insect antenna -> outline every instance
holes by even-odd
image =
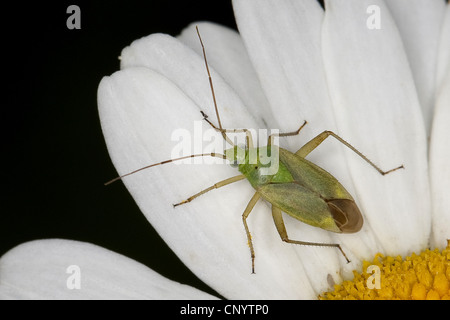
[[[217,153],[206,153],[202,154],[194,154],[173,159],[166,160],[158,163],[151,164],[125,174],[117,177],[103,184],[106,186],[116,181],[120,180],[125,177],[146,169],[156,166],[165,164],[180,160],[197,157],[203,157],[208,156],[220,158],[225,159],[227,159],[225,155]]]
[[[204,119],[217,130],[220,131],[225,141],[229,143],[234,146],[234,144],[229,138],[226,134],[226,129],[223,129],[220,118],[217,104],[215,94],[213,83],[208,64],[206,55],[206,51],[199,31],[198,26],[196,26],[196,30],[202,49],[203,56],[208,76],[211,91],[216,114],[218,122],[218,128],[215,127],[210,121],[206,119],[206,115],[202,112],[203,116],[204,114]]]

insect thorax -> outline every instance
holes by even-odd
[[[225,150],[225,154],[232,166],[237,166],[239,171],[244,175],[255,189],[258,189],[259,187],[269,183],[286,183],[293,182],[294,180],[288,169],[283,163],[279,161],[279,149],[275,146],[267,146],[256,148],[243,148],[235,146],[235,147]]]

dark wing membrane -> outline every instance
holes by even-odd
[[[363,218],[359,209],[354,201],[346,199],[335,199],[333,200],[327,201],[328,206],[331,214],[334,219],[336,224],[343,233],[353,233],[358,231],[362,228],[363,222]]]

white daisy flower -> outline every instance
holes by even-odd
[[[121,53],[121,70],[101,81],[98,92],[98,101],[102,127],[112,161],[121,175],[144,166],[172,158],[177,129],[192,135],[192,153],[197,153],[195,143],[203,138],[195,123],[202,120],[202,110],[215,122],[215,113],[200,44],[194,27],[198,24],[206,50],[223,128],[279,129],[283,132],[295,131],[305,119],[309,123],[298,136],[281,139],[281,146],[293,152],[325,129],[334,131],[386,171],[403,163],[405,169],[383,176],[352,152],[333,139],[329,139],[306,157],[336,177],[353,196],[364,217],[362,230],[354,234],[334,234],[302,223],[285,215],[286,228],[290,238],[304,241],[340,244],[352,263],[347,263],[337,249],[283,243],[273,223],[269,204],[258,202],[247,220],[255,249],[255,274],[251,274],[251,258],[241,215],[255,191],[247,181],[241,181],[206,194],[174,209],[173,205],[220,181],[238,174],[234,168],[221,164],[167,164],[147,169],[122,180],[146,217],[175,253],[199,278],[224,297],[232,299],[314,299],[337,284],[352,277],[352,270],[365,271],[363,261],[372,259],[379,252],[386,256],[407,256],[431,247],[443,250],[450,235],[450,199],[445,195],[450,186],[449,146],[446,142],[445,126],[450,120],[450,8],[444,1],[329,0],[325,2],[325,12],[315,0],[304,1],[234,0],[233,4],[239,33],[211,23],[191,24],[177,38],[157,33],[135,41]],[[8,253],[0,261],[0,297],[151,298],[211,298],[197,290],[164,279],[136,262],[92,245],[58,240],[47,240],[22,245]],[[67,290],[66,283],[55,285],[56,272],[69,264],[78,265],[89,281],[81,290]],[[450,275],[430,275],[439,281],[435,289],[433,281],[423,289],[444,298]],[[412,282],[408,287],[409,297],[423,297],[411,293],[424,291]]]

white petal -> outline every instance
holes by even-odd
[[[433,221],[432,238],[433,246],[443,248],[449,238],[450,213],[448,209],[449,207],[449,198],[447,194],[449,189],[450,175],[450,168],[448,161],[450,154],[450,149],[448,146],[448,135],[447,130],[450,119],[450,62],[450,5],[447,3],[445,18],[442,27],[438,58],[437,81],[437,92],[436,105],[433,123],[430,150],[430,177],[432,194],[433,214]]]
[[[10,250],[0,260],[0,299],[163,299],[214,299],[215,297],[188,286],[175,282],[163,277],[140,263],[121,255],[92,244],[68,240],[53,239],[28,242]]]
[[[254,191],[245,180],[204,195],[187,204],[174,208],[172,204],[179,202],[219,181],[239,174],[227,165],[214,164],[178,165],[171,163],[146,170],[123,179],[125,184],[146,217],[184,263],[201,279],[225,297],[245,299],[262,298],[282,299],[314,297],[314,293],[291,246],[282,243],[274,227],[269,208],[263,203],[258,203],[248,221],[256,251],[256,275],[251,275],[251,260],[241,216]],[[148,59],[155,59],[165,66],[161,71],[173,76],[174,84],[163,76],[147,68],[128,67],[101,81],[98,94],[100,116],[105,139],[113,162],[119,173],[123,174],[137,168],[171,158],[171,152],[181,142],[175,143],[171,138],[176,129],[189,133],[193,143],[202,143],[202,135],[209,127],[201,119],[199,106],[210,98],[208,81],[204,74],[204,66],[202,58],[184,46],[177,46],[174,41],[157,34],[154,39],[168,42],[155,44],[155,51]],[[221,101],[224,123],[239,127],[257,127],[241,103],[222,79],[212,70],[217,97]],[[202,106],[213,118],[212,107]],[[198,129],[196,121],[200,121],[204,126]]]
[[[321,37],[321,29],[324,13],[317,1],[253,1],[243,0],[233,2],[237,23],[252,61],[274,112],[274,125],[286,132],[295,130],[306,119],[309,124],[302,130],[299,137],[291,137],[286,140],[289,150],[294,151],[325,129],[337,132],[331,101],[327,91],[327,85],[322,58]],[[327,232],[292,221],[290,238],[311,241],[344,243],[344,249],[352,261],[368,258],[380,250],[368,222],[365,222],[363,229],[358,234],[332,236]],[[331,138],[309,155],[308,159],[319,165],[334,175],[350,193],[355,194],[344,156],[342,145]],[[338,253],[326,252],[321,248],[298,248],[300,257],[303,257],[305,268],[311,268],[309,275],[317,291],[321,291],[326,283],[326,273],[335,274],[331,269],[337,270],[340,262],[345,261]],[[314,261],[310,256],[322,257],[325,261]],[[358,268],[357,264],[346,265],[346,268]]]
[[[267,123],[273,116],[266,98],[254,69],[250,60],[243,42],[239,34],[233,30],[216,24],[204,22],[193,23],[183,30],[177,38],[188,46],[199,55],[202,55],[202,49],[194,26],[198,26],[207,54],[207,58],[209,66],[215,69],[237,93],[254,118],[258,119],[260,123]]]
[[[202,57],[186,46],[180,41],[170,36],[163,34],[154,34],[135,41],[128,47],[123,50],[121,54],[121,67],[126,68],[139,66],[149,68],[165,76],[177,85],[183,92],[200,106],[201,110],[205,111],[212,121],[217,122],[210,88],[206,68]],[[254,117],[248,113],[246,108],[236,93],[227,85],[225,80],[210,66],[216,97],[221,119],[224,128],[255,128],[256,126],[250,121],[254,121]],[[201,120],[200,111],[195,118]],[[264,124],[261,121],[260,127]]]
[[[305,139],[311,137],[322,129],[330,129],[334,122],[328,96],[324,91],[325,81],[322,62],[320,56],[320,27],[324,12],[316,1],[285,1],[281,3],[266,0],[262,1],[254,1],[234,0],[233,5],[239,29],[268,99],[274,112],[274,125],[284,131],[293,131],[299,127],[305,119],[309,122],[310,131],[307,126],[301,134]]]
[[[440,89],[444,82],[446,77],[450,71],[450,5],[448,2],[445,11],[445,17],[444,17],[440,33],[440,39],[438,57],[437,61],[436,84],[436,94],[440,93]]]
[[[430,173],[432,196],[433,211],[432,220],[432,235],[433,245],[443,249],[446,245],[446,240],[450,238],[450,199],[449,195],[450,185],[450,166],[449,162],[450,156],[450,145],[448,141],[449,134],[448,125],[450,122],[450,71],[447,76],[440,89],[440,93],[437,98],[436,110],[433,122],[430,151]]]
[[[426,128],[428,135],[430,131],[434,108],[437,54],[440,36],[440,31],[445,11],[445,2],[442,0],[412,0],[408,1],[396,0],[385,2],[391,13],[398,27],[411,68],[417,90],[418,97],[422,108]]]
[[[426,140],[424,124],[411,73],[399,34],[387,8],[382,1],[344,0],[346,1],[327,1],[323,32],[323,53],[329,89],[336,112],[339,132],[384,170],[403,164],[406,168],[383,177],[360,158],[350,152],[346,152],[357,194],[366,217],[375,231],[387,254],[405,254],[427,247],[430,230],[430,204],[427,171]],[[372,14],[365,11],[372,5],[379,6],[382,18],[381,29],[371,29],[367,27],[367,21]]]

